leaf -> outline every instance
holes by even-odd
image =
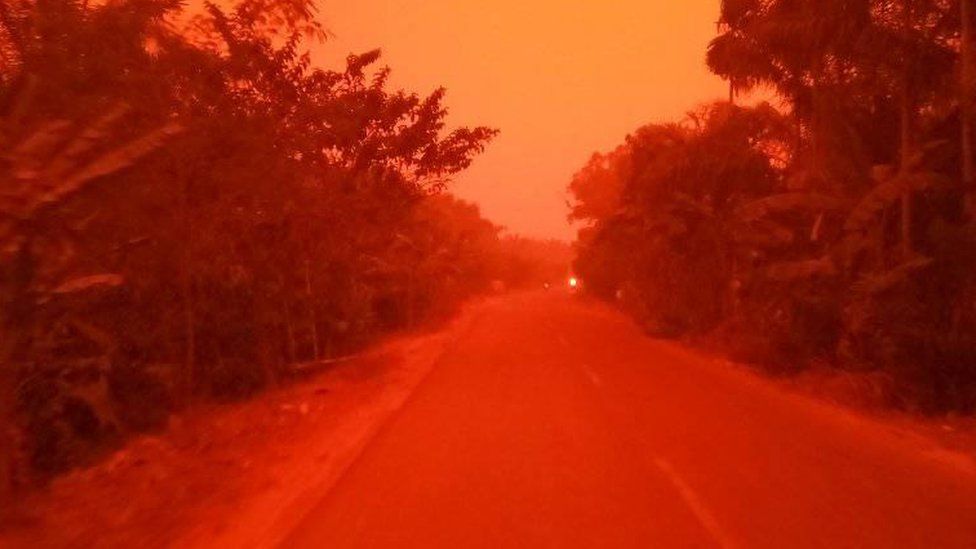
[[[714,209],[709,204],[705,203],[686,193],[680,192],[675,192],[673,197],[672,208],[677,211],[682,211],[699,215],[707,218],[715,215]]]
[[[916,172],[897,175],[876,185],[853,209],[845,222],[844,228],[847,232],[862,230],[867,227],[877,214],[899,200],[906,192],[927,190],[947,182],[947,178],[931,172]]]
[[[165,141],[183,130],[178,123],[172,122],[131,141],[100,154],[85,166],[78,168],[72,167],[74,157],[92,149],[105,134],[108,125],[117,120],[124,112],[124,107],[120,107],[105,115],[85,130],[60,153],[49,158],[34,158],[35,153],[51,155],[57,142],[63,138],[71,123],[61,121],[46,123],[36,130],[10,154],[11,168],[2,179],[3,184],[0,188],[0,211],[5,215],[27,219],[36,215],[45,206],[58,203],[79,190],[93,180],[129,167],[148,154],[160,148]],[[38,166],[45,166],[46,170],[40,170]]]
[[[887,291],[908,280],[913,274],[930,266],[934,259],[922,256],[917,256],[889,270],[879,273],[867,275],[853,285],[854,292],[864,295],[876,295]]]
[[[726,24],[734,27],[738,26],[744,22],[746,18],[758,12],[762,6],[759,0],[721,0],[721,21]]]
[[[797,261],[793,262],[782,262],[771,265],[765,269],[765,275],[770,279],[780,282],[789,282],[821,276],[827,277],[836,275],[838,270],[832,258],[826,256],[819,259]]]
[[[51,293],[61,295],[82,292],[94,289],[111,288],[119,287],[124,284],[124,278],[120,275],[112,273],[106,273],[104,274],[92,275],[72,279],[65,282],[53,289]]]
[[[816,213],[821,213],[825,211],[842,211],[850,207],[850,201],[843,199],[815,193],[794,192],[769,196],[740,206],[737,216],[746,221],[751,221],[759,219],[773,213],[786,212],[800,210]]]
[[[375,49],[361,54],[352,54],[347,57],[347,73],[357,77],[362,75],[364,69],[378,61],[382,55],[382,50],[378,49]]]
[[[159,148],[166,140],[182,131],[182,126],[175,122],[171,122],[162,127],[100,156],[71,177],[67,178],[59,188],[59,192],[66,193],[71,191],[93,179],[114,173],[130,166],[143,157]]]
[[[80,334],[99,346],[103,353],[110,354],[116,350],[118,346],[118,340],[107,331],[81,318],[76,317],[69,320],[68,323]]]
[[[643,227],[646,232],[660,234],[669,238],[680,236],[688,232],[688,227],[684,222],[673,215],[666,213],[646,216],[643,219]]]
[[[59,141],[63,139],[65,133],[72,125],[69,121],[63,120],[56,120],[45,123],[35,130],[15,147],[10,155],[14,160],[23,159],[29,156],[40,153],[42,150],[51,148]]]
[[[816,221],[811,229],[809,238],[811,242],[816,242],[820,240],[821,232],[825,218],[823,211],[817,217]]]
[[[756,247],[768,248],[788,245],[793,243],[795,239],[794,231],[770,220],[761,220],[754,223],[744,225],[735,229],[735,239],[738,243],[749,245]]]
[[[120,104],[99,118],[92,124],[87,127],[68,143],[68,145],[51,160],[45,174],[48,179],[56,179],[62,176],[73,164],[82,155],[94,148],[105,136],[109,128],[131,110],[128,105]]]

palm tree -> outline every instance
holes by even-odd
[[[962,172],[964,186],[968,199],[967,208],[970,218],[976,217],[976,166],[973,155],[973,129],[972,125],[973,105],[973,81],[975,76],[974,71],[972,24],[972,0],[960,0],[961,18],[961,82],[960,89]]]
[[[103,178],[130,167],[161,146],[182,128],[175,122],[166,123],[135,138],[121,141],[112,135],[112,128],[129,110],[121,104],[86,125],[62,121],[48,121],[17,130],[17,124],[10,117],[0,118],[0,124],[8,131],[0,137],[0,150],[6,158],[5,168],[0,174],[0,262],[12,276],[0,290],[3,306],[0,310],[0,450],[0,513],[11,499],[17,449],[15,421],[18,373],[15,363],[26,354],[36,303],[44,300],[44,292],[66,293],[83,292],[98,286],[119,284],[122,278],[110,273],[62,278],[39,285],[40,260],[34,252],[37,242],[45,238],[64,239],[64,234],[42,235],[35,229],[73,197]]]

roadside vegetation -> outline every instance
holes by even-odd
[[[231,8],[208,4],[196,14],[173,0],[126,0],[107,2],[13,0],[0,3],[0,504],[9,500],[14,487],[85,462],[132,433],[162,428],[173,411],[204,399],[239,399],[290,378],[296,366],[352,353],[381,334],[451,312],[466,297],[489,288],[498,278],[512,286],[538,281],[513,265],[522,252],[474,207],[445,193],[453,175],[465,170],[498,132],[488,127],[447,129],[444,89],[425,96],[392,88],[378,50],[350,56],[344,70],[325,70],[313,66],[305,49],[325,37],[310,1],[243,0]]]
[[[969,0],[723,0],[719,33],[706,54],[711,71],[730,81],[730,102],[702,106],[678,122],[641,127],[614,151],[594,155],[572,180],[573,219],[583,224],[577,245],[576,269],[593,293],[620,302],[654,334],[719,342],[738,359],[758,364],[779,375],[826,367],[873,378],[890,405],[923,412],[976,411],[976,178],[972,143],[973,59],[971,32],[973,17]],[[735,105],[740,94],[756,90],[774,93],[778,104]]]

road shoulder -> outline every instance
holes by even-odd
[[[309,379],[237,404],[205,407],[177,417],[165,433],[137,438],[100,464],[62,476],[44,490],[25,497],[21,519],[0,536],[0,546],[23,547],[93,546],[98,547],[274,547],[356,458],[384,422],[404,404],[452,342],[479,313],[481,305],[473,302],[449,325],[431,334],[399,336],[375,347],[354,360],[335,365]]]

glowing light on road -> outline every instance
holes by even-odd
[[[577,288],[579,285],[579,280],[575,277],[571,277],[569,280],[569,286],[572,288]]]

